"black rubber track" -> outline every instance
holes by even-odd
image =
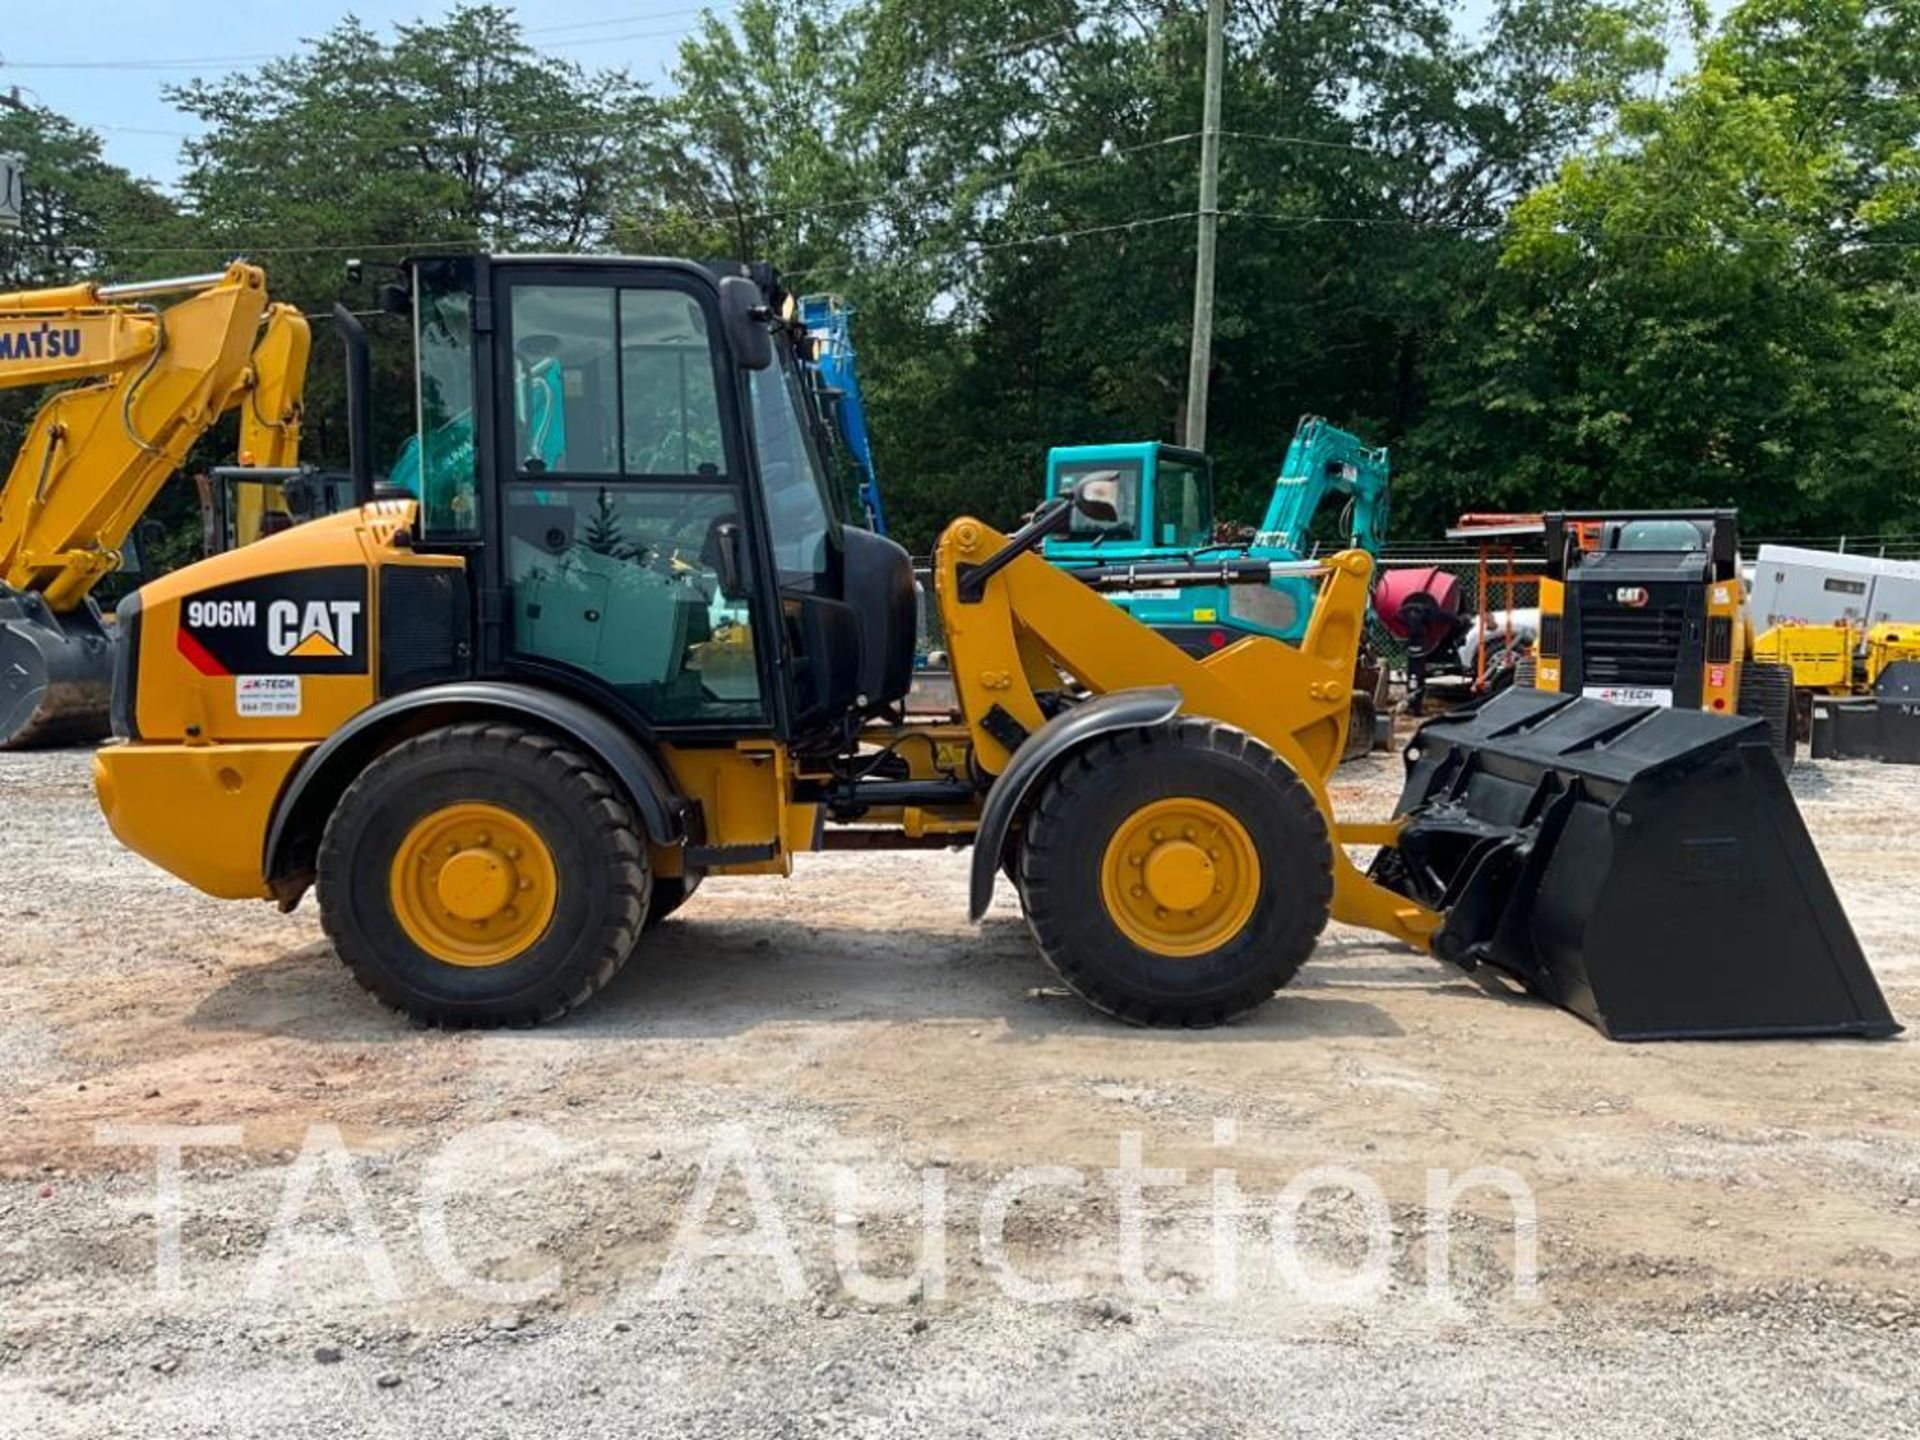
[[[1170,725],[1107,736],[1073,753],[1049,776],[1024,828],[1018,863],[1025,911],[1042,952],[1065,983],[1097,1009],[1129,1023],[1157,1027],[1214,1026],[1263,1003],[1290,982],[1310,954],[1329,916],[1333,887],[1331,838],[1309,789],[1284,761],[1248,733],[1218,722],[1183,718]],[[1119,824],[1143,804],[1170,795],[1210,800],[1236,816],[1251,834],[1260,862],[1260,893],[1254,912],[1239,934],[1208,956],[1164,957],[1135,945],[1107,918],[1100,890],[1100,859]]]
[[[407,740],[379,756],[348,788],[328,821],[318,855],[318,889],[324,930],[359,983],[387,1005],[425,1024],[450,1027],[527,1026],[554,1020],[590,998],[630,958],[651,900],[651,875],[640,827],[622,795],[598,766],[549,735],[500,722],[451,724]],[[533,823],[551,850],[560,882],[555,915],[545,934],[518,957],[492,967],[460,967],[440,962],[413,943],[392,913],[388,874],[398,842],[421,816],[459,800],[499,804]]]
[[[1797,730],[1794,711],[1794,678],[1791,666],[1769,662],[1748,661],[1742,668],[1737,708],[1741,715],[1761,718],[1766,721],[1773,747],[1784,770],[1791,770],[1797,757]]]

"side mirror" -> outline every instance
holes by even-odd
[[[1119,481],[1115,476],[1097,474],[1084,477],[1071,488],[1072,508],[1087,519],[1100,523],[1111,523],[1119,519]]]
[[[773,363],[772,338],[766,323],[768,316],[760,290],[751,280],[740,276],[727,276],[720,280],[719,287],[723,324],[730,346],[739,364],[749,370],[764,370]]]

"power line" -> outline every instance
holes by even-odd
[[[1200,132],[1187,132],[1060,160],[1038,162],[1000,173],[980,176],[968,175],[949,182],[921,182],[929,189],[941,183],[952,189],[967,184],[990,187],[1036,175],[1080,167],[1197,139]],[[741,214],[723,210],[697,214],[694,218],[710,222],[736,223],[863,208],[900,200],[905,183],[895,189],[864,197]]]

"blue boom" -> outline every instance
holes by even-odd
[[[856,472],[859,502],[864,512],[867,528],[884,536],[887,530],[849,327],[854,309],[835,294],[816,294],[799,298],[800,322],[814,343],[813,364],[821,392]]]

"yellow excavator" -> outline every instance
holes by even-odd
[[[296,307],[270,302],[262,270],[237,262],[219,273],[117,285],[82,283],[0,295],[0,387],[59,386],[33,415],[0,494],[0,747],[91,741],[105,736],[115,636],[90,595],[98,581],[121,566],[121,548],[165,481],[179,468],[191,446],[228,411],[239,410],[241,464],[291,472],[298,455],[301,398],[310,344],[309,326]],[[155,302],[184,296],[164,309]]]
[[[365,337],[348,328],[350,437],[360,505],[155,580],[123,603],[112,743],[95,753],[97,795],[121,841],[211,895],[295,905],[316,882],[322,923],[353,976],[379,999],[428,1024],[527,1025],[555,1018],[592,996],[709,874],[784,875],[803,851],[971,846],[970,911],[978,919],[1007,875],[1040,949],[1067,985],[1098,1009],[1135,1024],[1209,1026],[1263,1003],[1295,976],[1331,917],[1553,1000],[1615,1037],[1892,1034],[1896,1027],[1792,801],[1762,720],[1513,689],[1418,732],[1396,815],[1367,821],[1335,815],[1327,783],[1342,754],[1373,563],[1363,550],[1261,571],[1319,586],[1298,646],[1254,634],[1198,658],[1151,631],[1039,552],[1076,514],[1110,522],[1119,506],[1111,481],[1085,476],[1013,534],[961,517],[938,540],[932,580],[958,701],[946,716],[906,708],[916,633],[915,582],[906,551],[837,515],[803,371],[805,336],[764,271],[667,259],[472,256],[415,260],[385,303],[414,322],[417,456],[413,498],[373,498]],[[524,405],[528,375],[550,375],[555,406]]]

